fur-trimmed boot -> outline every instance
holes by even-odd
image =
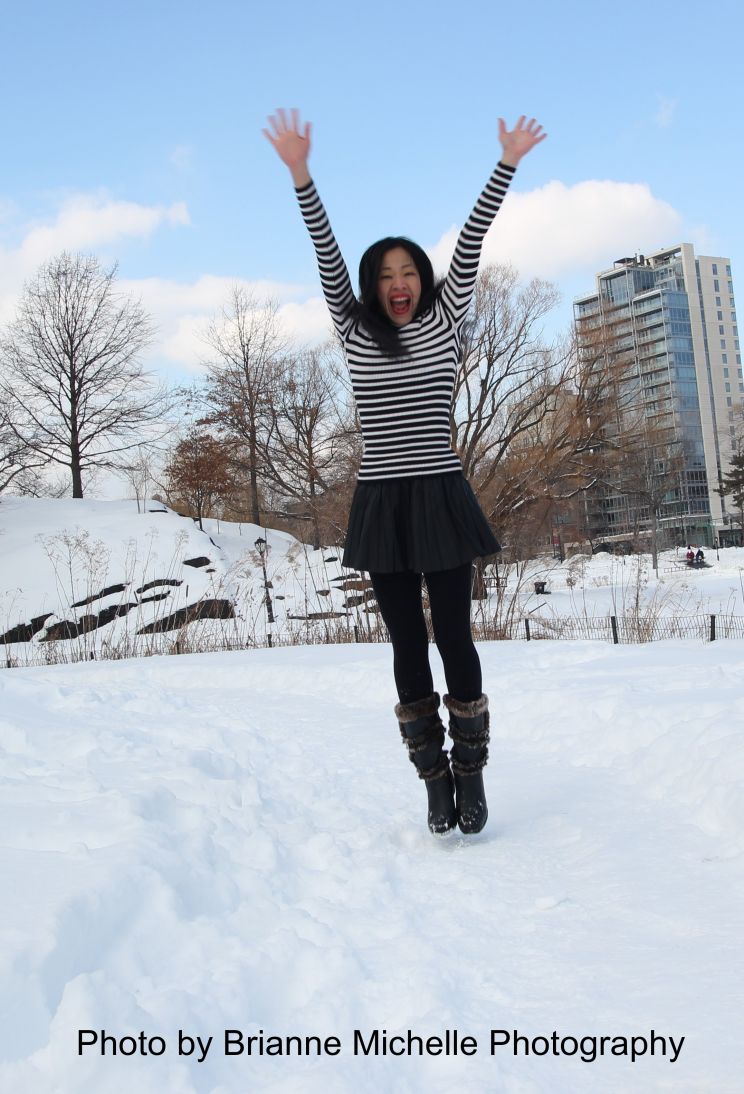
[[[408,750],[409,758],[416,768],[419,777],[425,782],[428,796],[428,827],[433,834],[442,834],[454,828],[458,822],[454,798],[454,782],[447,754],[444,750],[445,730],[438,713],[440,697],[435,693],[427,698],[407,704],[399,703],[394,707],[402,739]]]
[[[462,833],[474,834],[481,831],[485,825],[488,815],[482,772],[488,758],[489,728],[488,698],[484,695],[471,702],[461,702],[446,694],[443,701],[450,714],[449,733],[453,741],[450,757],[456,791],[457,820]]]

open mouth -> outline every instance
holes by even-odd
[[[411,303],[411,297],[407,295],[396,295],[390,297],[390,309],[393,315],[397,317],[401,317],[406,315],[410,309]]]

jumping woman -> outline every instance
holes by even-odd
[[[426,252],[405,237],[388,237],[371,245],[360,260],[358,300],[308,167],[312,126],[300,123],[298,112],[277,110],[264,133],[292,175],[299,206],[316,251],[322,288],[336,330],[343,343],[363,435],[364,451],[349,519],[343,562],[346,567],[367,571],[393,646],[395,679],[399,700],[394,709],[409,756],[428,789],[428,828],[438,835],[459,826],[463,833],[479,833],[488,819],[482,772],[488,757],[489,725],[488,698],[483,694],[481,667],[471,634],[472,561],[500,549],[467,481],[451,444],[450,415],[460,353],[461,331],[474,290],[483,239],[498,210],[520,159],[547,136],[535,120],[521,117],[511,132],[499,118],[499,137],[503,154],[460,233],[445,281],[437,284]],[[422,603],[422,576],[426,583],[435,640],[442,659],[448,692],[444,697],[453,745],[448,757],[429,660],[428,634]]]

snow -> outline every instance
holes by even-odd
[[[731,642],[613,646],[601,643],[486,643],[479,646],[492,703],[494,738],[487,778],[491,817],[481,836],[432,838],[425,826],[425,793],[406,758],[394,723],[389,650],[381,645],[314,646],[12,670],[0,674],[0,866],[3,878],[0,1013],[0,1089],[30,1092],[107,1092],[371,1091],[505,1091],[516,1094],[604,1091],[734,1091],[740,1089],[741,978],[736,958],[742,913],[744,644]],[[676,1063],[667,1056],[515,1056],[505,1047],[490,1053],[491,1029],[538,1037],[685,1037]],[[354,1033],[410,1031],[424,1038],[455,1031],[478,1042],[475,1056],[354,1056]],[[224,1030],[250,1035],[338,1037],[342,1048],[336,1056],[224,1055]],[[76,1050],[81,1028],[115,1037],[163,1037],[162,1056]],[[213,1040],[205,1059],[178,1055],[178,1032]]]
[[[491,817],[483,834],[432,838],[426,827],[425,793],[398,740],[389,646],[372,644],[309,645],[15,668],[0,672],[0,1087],[26,1094],[242,1094],[247,1090],[274,1092],[581,1094],[585,1092],[723,1094],[740,1092],[741,932],[744,889],[744,640],[613,645],[606,642],[480,642],[485,684],[491,698],[493,741],[486,776]],[[263,577],[254,539],[266,538],[278,636],[312,635],[326,624],[291,621],[292,614],[345,602],[336,552],[314,552],[282,532],[209,522],[205,532],[170,512],[138,514],[133,502],[2,500],[0,514],[2,630],[44,612],[68,619],[73,601],[121,581],[129,591],[98,600],[93,611],[151,580],[179,579],[160,607],[142,603],[128,618],[130,628],[203,596],[233,596],[240,626],[258,642],[267,635]],[[703,572],[676,568],[674,551],[662,557],[658,579],[646,559],[540,560],[508,575],[507,591],[533,619],[629,612],[742,614],[743,550],[728,549]],[[258,1052],[261,1030],[267,1047],[290,1037],[330,1039],[321,1055]],[[380,1046],[406,1034],[446,1043],[448,1052],[383,1053]],[[84,637],[96,653],[126,633],[118,620]],[[38,642],[6,648],[21,665],[25,649],[64,648],[58,660],[70,661],[76,644]],[[527,1038],[491,1050],[491,1030]],[[366,1045],[376,1035],[379,1054],[355,1053],[355,1030]],[[234,1049],[254,1038],[252,1053],[225,1053],[225,1030]],[[210,568],[184,569],[185,558],[209,556]],[[538,579],[548,580],[548,596],[533,593]],[[444,688],[438,656],[432,653],[438,688]]]
[[[364,590],[347,586],[357,575],[341,567],[339,548],[312,549],[288,534],[254,525],[205,520],[203,529],[156,502],[139,514],[133,501],[2,499],[0,506],[0,635],[39,616],[49,615],[31,641],[5,645],[6,658],[15,666],[171,651],[177,641],[181,650],[236,649],[266,645],[270,634],[274,644],[357,639],[375,630],[376,617],[365,611]],[[676,619],[681,634],[703,638],[710,630],[710,614],[716,614],[718,637],[744,637],[744,547],[708,552],[709,568],[697,570],[684,566],[684,547],[661,554],[658,575],[651,567],[650,557],[575,556],[563,562],[546,558],[519,565],[499,564],[499,575],[508,579],[505,591],[491,586],[488,602],[477,605],[474,620],[514,617],[513,637],[525,636],[519,619],[530,618],[534,636],[559,634],[567,621],[582,621],[574,636],[609,636],[609,615],[629,618],[631,636],[645,633],[653,622]],[[235,618],[199,620],[157,635],[142,633],[169,615],[210,599],[232,603]],[[62,621],[75,621],[119,606],[129,607],[128,613],[72,639],[47,643],[48,630]],[[263,572],[265,565],[274,622],[269,622]],[[263,564],[255,545],[260,538],[268,542]],[[545,596],[534,591],[536,580],[548,583]],[[208,564],[187,566],[187,560],[208,559]]]

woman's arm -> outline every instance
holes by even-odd
[[[289,119],[285,110],[280,109],[268,119],[272,131],[264,129],[264,134],[275,149],[280,158],[290,171],[303,218],[315,248],[322,288],[335,328],[342,338],[348,331],[355,299],[346,265],[332,231],[326,213],[309,172],[308,163],[310,148],[311,126],[309,122],[301,127],[298,110],[293,109]]]
[[[484,237],[499,210],[516,168],[523,157],[547,136],[534,118],[527,122],[522,115],[512,131],[507,130],[504,120],[499,118],[499,137],[502,147],[502,156],[460,233],[442,292],[442,305],[455,322],[459,324],[463,321],[471,300],[475,285]]]

